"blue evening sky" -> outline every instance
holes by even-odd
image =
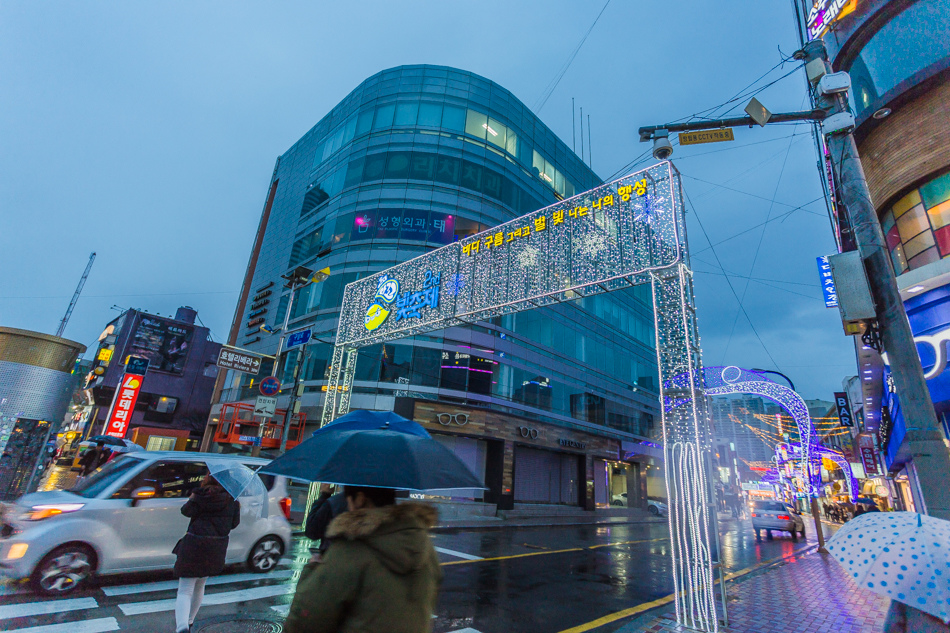
[[[472,71],[498,82],[533,108],[602,8],[604,2],[434,2],[78,2],[7,0],[0,5],[0,287],[0,325],[54,333],[91,251],[99,255],[65,336],[92,346],[116,305],[169,315],[180,305],[192,305],[220,341],[226,337],[275,160],[364,78],[382,69],[408,63],[444,64]],[[763,129],[737,129],[735,142],[677,148],[673,156],[695,208],[688,218],[705,363],[778,369],[792,377],[804,397],[828,399],[855,367],[851,341],[843,335],[837,311],[823,307],[814,257],[835,251],[809,130],[805,125],[779,125]],[[594,170],[606,179],[649,148],[637,139],[637,127],[678,119],[723,103],[765,73],[798,47],[790,3],[738,1],[653,3],[613,0],[539,116],[571,145],[571,98],[590,115]],[[797,71],[757,96],[772,112],[804,109],[804,78]],[[727,270],[762,342],[741,313],[720,266]],[[764,82],[778,79],[795,65],[775,69]],[[741,115],[744,100],[730,114]]]

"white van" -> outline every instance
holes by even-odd
[[[93,575],[173,569],[176,557],[171,551],[187,529],[189,520],[179,512],[189,496],[208,472],[206,460],[232,459],[255,470],[268,463],[267,459],[206,453],[159,451],[130,453],[115,458],[68,491],[39,492],[26,495],[4,508],[4,522],[0,531],[0,575],[17,579],[29,578],[35,591],[48,595],[65,595],[80,586]],[[291,543],[291,529],[287,518],[290,508],[285,478],[262,474],[261,478],[269,491],[269,509],[265,518],[249,507],[242,507],[241,525],[231,532],[226,563],[245,563],[251,571],[262,573],[274,568]]]

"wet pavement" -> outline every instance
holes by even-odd
[[[476,530],[466,529],[442,530],[433,537],[446,573],[433,626],[434,633],[461,631],[468,633],[559,633],[569,631],[594,630],[588,623],[669,595],[672,591],[667,521],[655,520],[621,525],[562,526]],[[148,632],[173,631],[173,606],[176,583],[168,572],[102,578],[99,584],[61,599],[38,598],[20,587],[5,586],[0,593],[0,629],[25,633],[94,633],[123,630]],[[309,557],[309,540],[298,537],[289,556],[271,574],[253,575],[237,569],[209,581],[206,598],[193,631],[237,630],[237,626],[222,624],[222,620],[248,617],[279,624],[289,605],[301,569]],[[772,541],[756,542],[749,522],[725,518],[721,524],[725,572],[738,572],[807,547],[803,541],[778,536]],[[623,619],[596,630],[617,630]]]

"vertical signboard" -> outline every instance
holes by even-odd
[[[825,304],[827,308],[838,307],[838,299],[830,264],[827,256],[819,256],[817,259],[819,274]]]
[[[144,375],[125,373],[117,389],[112,408],[105,430],[105,435],[124,439],[144,379]]]
[[[840,424],[843,426],[850,427],[854,426],[853,416],[849,397],[847,392],[835,392],[834,395],[835,401],[835,405]]]

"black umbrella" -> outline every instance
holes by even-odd
[[[122,439],[105,435],[98,435],[88,438],[86,441],[94,443],[102,443],[107,446],[126,447],[127,445]]]
[[[461,460],[434,439],[383,428],[376,430],[356,430],[324,431],[308,439],[262,468],[260,472],[284,476],[295,479],[347,485],[413,490],[436,490],[474,488],[484,489],[483,485]]]

